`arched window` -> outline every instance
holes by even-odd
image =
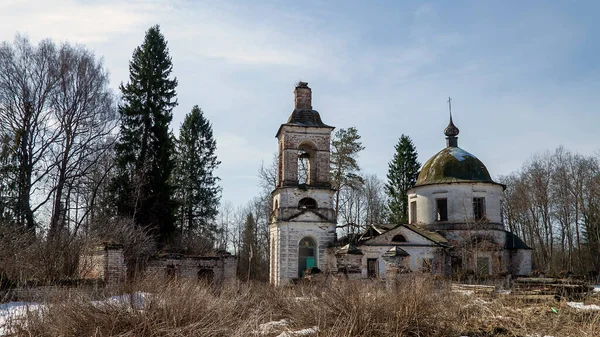
[[[315,161],[316,151],[316,147],[312,143],[308,142],[302,142],[298,147],[298,184],[307,184],[309,185],[315,182],[316,176]]]
[[[314,240],[310,237],[306,237],[299,241],[298,264],[298,277],[300,278],[304,277],[305,271],[310,268],[317,267],[316,250],[317,246]]]
[[[405,236],[398,234],[392,238],[392,242],[397,243],[407,242],[407,240]]]
[[[303,209],[317,209],[317,203],[314,199],[310,198],[304,198],[300,200],[298,204],[298,208]]]

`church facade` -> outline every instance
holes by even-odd
[[[403,273],[420,271],[447,276],[462,273],[484,276],[525,275],[531,273],[531,249],[515,235],[504,229],[502,211],[504,186],[493,181],[484,164],[471,154],[458,147],[458,129],[451,120],[444,132],[447,146],[426,162],[418,176],[417,182],[408,193],[409,224],[370,224],[362,235],[337,239],[334,200],[335,191],[329,182],[330,138],[334,127],[324,124],[318,112],[312,109],[312,92],[306,83],[300,82],[295,89],[295,107],[287,122],[281,125],[276,135],[278,142],[278,182],[272,194],[273,204],[270,227],[270,283],[280,286],[304,277],[307,271],[316,268],[324,273],[341,274],[354,279],[367,278],[392,279]]]

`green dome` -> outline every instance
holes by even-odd
[[[467,182],[483,182],[494,183],[485,165],[477,158],[473,155],[462,149],[457,147],[449,146],[439,152],[425,163],[419,174],[415,186],[444,183]]]

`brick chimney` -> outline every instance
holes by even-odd
[[[295,109],[312,110],[312,92],[307,82],[299,82],[296,87],[294,91],[295,99]]]

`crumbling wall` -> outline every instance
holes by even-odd
[[[505,251],[509,262],[508,270],[511,274],[517,276],[523,276],[530,275],[532,271],[532,250],[519,249]]]
[[[82,279],[102,279],[107,286],[117,286],[123,283],[126,278],[127,269],[124,258],[123,246],[119,244],[105,243],[91,247],[81,254],[79,260],[79,277]]]
[[[359,279],[363,278],[362,254],[339,254],[335,255],[336,259],[336,270],[338,274],[345,275],[349,279]]]
[[[330,135],[331,129],[327,128],[292,126],[287,125],[283,130],[279,138],[280,174],[281,184],[288,186],[298,184],[298,149],[300,145],[308,143],[317,150],[314,160],[314,175],[315,181],[311,185],[329,185],[329,167]]]
[[[230,255],[210,256],[188,256],[177,254],[169,254],[162,256],[158,256],[152,259],[147,263],[146,270],[146,275],[162,276],[176,278],[182,278],[202,280],[219,284],[235,279],[236,273],[237,261],[236,257]]]

